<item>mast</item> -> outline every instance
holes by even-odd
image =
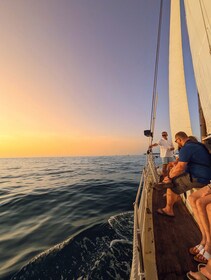
[[[182,45],[181,32],[180,9],[180,0],[171,0],[170,21],[170,28],[169,51],[169,100],[170,122],[172,138],[179,131],[183,131],[187,133],[187,135],[192,135],[192,132],[187,98],[185,81],[183,59]]]
[[[206,137],[207,133],[206,125],[204,116],[203,111],[201,105],[199,94],[198,95],[199,114],[200,128],[201,137],[201,141]]]

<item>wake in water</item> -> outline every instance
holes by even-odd
[[[112,216],[106,224],[98,224],[80,233],[74,237],[42,253],[33,259],[14,276],[13,275],[12,280],[41,279],[53,279],[57,280],[74,279],[101,279],[105,280],[114,279],[129,279],[130,275],[130,268],[132,260],[132,241],[133,219],[133,212],[127,212],[114,216]]]

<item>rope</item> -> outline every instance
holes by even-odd
[[[211,46],[208,33],[208,28],[206,26],[205,18],[202,6],[201,0],[199,0],[201,10],[202,14],[203,21],[206,34],[209,48],[210,55],[211,53]],[[204,8],[207,18],[209,25],[210,25],[208,16],[207,15],[204,3],[203,4]]]
[[[157,94],[157,84],[158,70],[159,54],[160,44],[161,32],[162,16],[162,12],[163,0],[161,0],[160,3],[160,12],[159,17],[158,34],[157,40],[156,55],[155,65],[154,74],[154,78],[153,91],[152,104],[151,113],[150,130],[152,134],[151,137],[151,144],[153,140],[154,128],[155,118],[156,112]]]

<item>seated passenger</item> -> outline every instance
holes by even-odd
[[[169,174],[170,170],[174,167],[175,167],[179,160],[179,155],[175,155],[175,161],[171,162],[168,163],[167,168],[167,177]],[[191,140],[193,142],[198,142],[197,138],[194,136],[188,136],[189,140]],[[180,147],[178,147],[178,152],[180,149]]]
[[[173,208],[174,204],[178,199],[178,195],[183,193],[193,188],[202,188],[210,182],[211,178],[211,159],[209,154],[207,150],[202,143],[196,143],[190,140],[185,132],[178,132],[175,136],[175,141],[181,148],[179,152],[179,160],[176,166],[170,170],[169,176],[164,178],[164,183],[167,183],[167,201],[166,205],[162,210],[161,208],[157,210],[158,213],[163,215],[174,216]]]

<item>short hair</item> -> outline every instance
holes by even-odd
[[[194,136],[188,136],[189,139],[193,142],[199,142],[197,138]]]
[[[185,132],[181,131],[180,131],[175,134],[175,138],[179,138],[178,137],[182,139],[184,139],[188,138],[187,134]]]

